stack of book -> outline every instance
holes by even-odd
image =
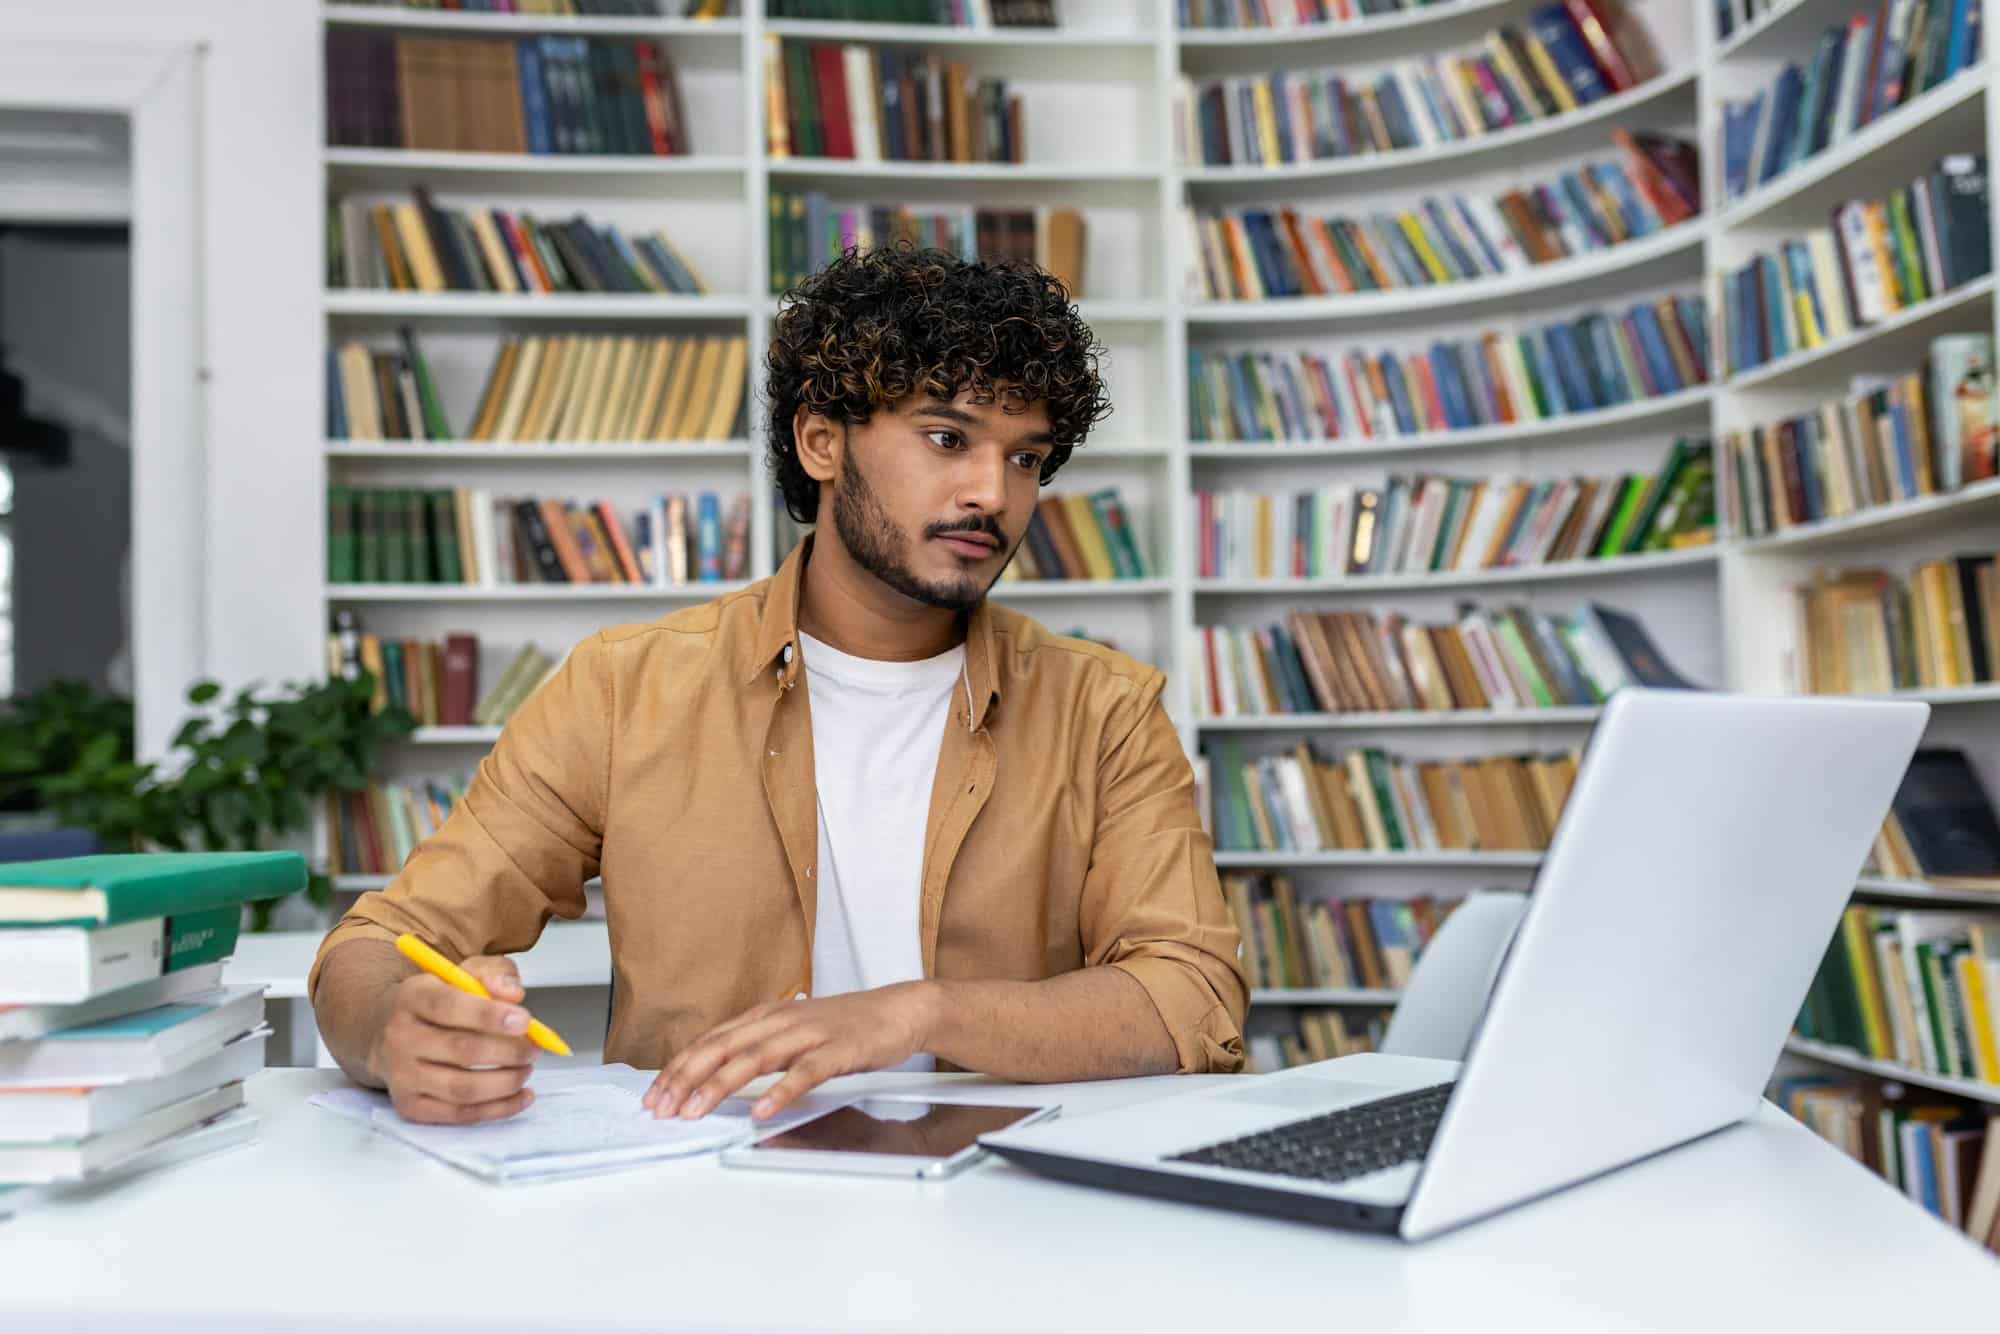
[[[305,861],[295,852],[100,856],[0,865],[0,1215],[22,1207],[49,1188],[111,1178],[248,1140],[257,1122],[244,1106],[243,1080],[263,1067],[266,1037],[262,988],[221,986],[224,963],[234,951],[243,904],[292,894],[306,886]]]
[[[1286,71],[1179,84],[1175,110],[1181,161],[1211,165],[1273,165],[1399,151],[1418,151],[1542,121],[1641,86],[1660,71],[1646,34],[1611,0],[1571,0],[1534,10],[1526,29],[1510,24],[1487,34],[1479,47],[1456,54],[1405,60],[1360,80],[1333,69]]]
[[[1061,279],[1073,298],[1084,296],[1085,220],[1080,210],[1068,207],[1002,208],[965,205],[838,204],[821,191],[790,191],[774,188],[770,191],[769,278],[772,292],[785,293],[849,248],[871,249],[906,242],[921,248],[940,249],[967,259],[1008,259],[1033,263]]]
[[[1787,62],[1769,88],[1723,104],[1724,181],[1727,194],[1732,200],[1779,176],[1958,74],[1980,58],[1979,5],[1897,3],[1881,4],[1852,16],[1844,26],[1825,29],[1808,63]]]
[[[441,642],[415,639],[387,639],[362,630],[358,615],[350,608],[336,610],[327,642],[328,674],[353,679],[366,672],[375,683],[374,709],[400,708],[419,726],[497,726],[503,724],[526,695],[558,664],[531,642],[516,651],[497,680],[482,694],[479,689],[481,644],[476,634],[452,633]]]
[[[1629,615],[1594,604],[1564,617],[1521,608],[1489,612],[1469,608],[1456,624],[1421,625],[1396,614],[1298,611],[1284,624],[1198,627],[1194,685],[1199,715],[1212,718],[1290,714],[1402,711],[1490,711],[1595,706],[1627,684],[1666,688],[1692,688],[1667,663],[1642,624]]]
[[[1249,1072],[1270,1073],[1288,1068],[1377,1050],[1386,1031],[1386,1020],[1379,1014],[1359,1016],[1328,1008],[1307,1008],[1296,1011],[1292,1033],[1254,1032],[1246,1036]]]
[[[709,290],[697,271],[663,231],[628,238],[615,224],[594,224],[581,216],[562,222],[537,221],[532,215],[495,208],[454,209],[437,206],[426,188],[417,187],[410,203],[369,205],[352,199],[328,206],[328,279],[330,287],[428,292],[698,294]]]
[[[1422,895],[1410,899],[1360,898],[1300,901],[1288,876],[1280,874],[1229,874],[1221,876],[1224,893],[1243,941],[1243,965],[1252,989],[1388,989],[1406,986],[1419,954],[1458,903]]]
[[[1193,498],[1197,572],[1201,578],[1320,578],[1528,568],[1555,563],[1672,550],[1709,543],[1714,535],[1712,454],[1706,441],[1675,441],[1657,474],[1530,481],[1503,474],[1472,480],[1429,475],[1394,477],[1377,489],[1343,483],[1289,495],[1197,491]]]
[[[1025,26],[1057,27],[1056,0],[768,0],[767,13],[770,18],[860,22],[885,22],[981,28]]]
[[[1023,103],[1002,79],[974,75],[968,63],[925,52],[903,51],[869,45],[789,41],[768,33],[765,38],[763,70],[768,154],[775,159],[788,157],[902,161],[1019,163],[1024,160]]]
[[[1546,421],[1569,414],[1599,411],[1683,391],[1706,381],[1709,355],[1705,303],[1691,295],[1636,304],[1621,314],[1593,312],[1518,333],[1491,332],[1458,341],[1435,341],[1426,349],[1350,350],[1336,358],[1305,347],[1292,354],[1258,347],[1234,352],[1190,347],[1188,381],[1190,426],[1193,440],[1339,442],[1382,439]]]
[[[689,127],[672,65],[660,44],[651,40],[550,36],[517,39],[395,34],[330,26],[326,36],[326,119],[329,142],[337,146],[496,153],[667,155],[690,153]]]
[[[2000,824],[1983,784],[1962,750],[1929,746],[1917,752],[1903,780],[1873,850],[1871,861],[1875,873],[1897,880],[1925,883],[1951,890],[1989,890],[2000,894]]]
[[[1548,183],[1509,190],[1496,197],[1457,195],[1426,198],[1415,206],[1354,216],[1304,217],[1292,208],[1184,212],[1190,289],[1205,299],[1223,301],[1347,294],[1432,286],[1502,276],[1653,235],[1695,216],[1702,208],[1695,149],[1678,141],[1615,129],[1619,158],[1586,164]]]
[[[2000,1254],[2000,1120],[1982,1109],[1893,1086],[1817,1075],[1797,1075],[1775,1080],[1770,1098],[1816,1133],[1905,1193],[1910,1199],[1989,1250]]]
[[[1370,748],[1352,750],[1339,760],[1323,759],[1305,742],[1289,753],[1249,760],[1230,742],[1214,742],[1207,751],[1214,802],[1215,846],[1224,851],[1318,852],[1335,850],[1384,852],[1541,850],[1547,847],[1577,770],[1579,754],[1496,756],[1454,761],[1410,761]]]
[[[1996,1037],[1995,1015],[2000,1012],[2000,917],[1993,914],[1879,909],[1855,905],[1846,910],[1798,1016],[1799,1036],[1851,1049],[1871,1059],[1892,1062],[1923,1072],[2000,1086],[2000,1038]]]
[[[1959,687],[1994,682],[2000,666],[2000,557],[1991,552],[1924,561],[1900,579],[1879,569],[1823,573],[1810,584],[1794,587],[1796,647],[1791,656],[1795,688],[1812,693],[1844,694]]]
[[[1943,157],[1934,170],[1883,200],[1847,202],[1833,211],[1833,224],[1783,244],[1775,254],[1761,254],[1738,270],[1716,275],[1725,322],[1723,343],[1731,372],[1742,372],[1840,338],[1983,277],[1991,272],[1991,243],[1986,160],[1983,154]]]
[[[441,827],[456,802],[462,797],[470,778],[464,777],[400,782],[370,781],[362,791],[333,794],[330,798],[329,872],[335,875],[391,875],[397,873],[420,842]]]
[[[1004,583],[1028,580],[1099,580],[1147,578],[1153,571],[1116,487],[1089,492],[1045,496],[1038,505],[1016,554],[1000,577]]]
[[[1322,23],[1343,22],[1455,2],[1457,0],[1176,0],[1177,24],[1183,29],[1217,29],[1228,30],[1290,28]]]
[[[1999,474],[1991,335],[1949,335],[1933,340],[1926,366],[1899,377],[1861,376],[1853,393],[1796,416],[1724,435],[1728,505],[1742,535],[1757,537],[1883,505],[1949,492]]]
[[[328,351],[329,438],[337,440],[405,440],[490,442],[632,442],[733,439],[744,399],[747,343],[742,336],[595,335],[583,334],[508,336],[499,345],[469,424],[455,433],[443,407],[433,373],[414,335],[405,327],[396,350],[375,350],[355,340]]]
[[[739,494],[730,505],[725,529],[722,501],[714,492],[658,497],[628,520],[609,502],[580,503],[548,498],[495,498],[483,489],[417,490],[337,486],[328,487],[328,578],[330,583],[398,583],[491,586],[538,583],[627,584],[661,587],[744,578],[748,571],[749,496]]]

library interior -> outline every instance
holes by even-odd
[[[1876,1330],[1924,1305],[1954,1324],[2000,1320],[2000,221],[1988,187],[2000,92],[1973,0],[0,0],[0,1327],[11,1330],[864,1329]],[[549,1259],[547,1276],[496,1285],[499,1256]]]

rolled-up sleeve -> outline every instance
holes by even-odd
[[[1087,964],[1120,968],[1145,988],[1173,1039],[1181,1073],[1228,1073],[1242,1069],[1248,989],[1240,961],[1240,939],[1219,886],[1210,838],[1203,830],[1194,798],[1192,770],[1159,697],[1164,680],[1156,671],[1126,693],[1107,724],[1099,764],[1098,823],[1082,893],[1080,923]]]
[[[323,939],[308,979],[308,996],[314,995],[326,959],[335,948],[355,938],[390,941],[403,932],[415,933],[455,960],[475,955],[519,952],[532,946],[551,916],[575,919],[585,910],[583,883],[598,873],[609,770],[613,685],[602,635],[581,643],[519,708],[443,825],[419,845],[387,888],[363,895]]]

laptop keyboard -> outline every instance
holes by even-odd
[[[1174,1161],[1339,1183],[1424,1157],[1453,1087],[1444,1083],[1289,1123],[1169,1157]]]

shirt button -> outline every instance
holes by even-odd
[[[800,991],[795,994],[793,999],[796,1001],[803,1001],[808,999],[808,992]]]
[[[794,650],[792,645],[788,643],[783,647],[781,658],[783,662],[788,665],[793,661],[794,655]]]

